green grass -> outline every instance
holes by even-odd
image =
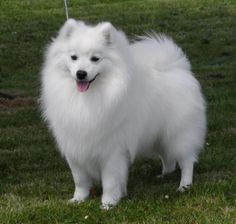
[[[236,223],[236,56],[236,0],[134,0],[69,0],[69,12],[72,17],[94,23],[100,21],[109,20],[116,26],[122,29],[131,37],[149,30],[166,33],[174,38],[190,58],[194,72],[202,85],[203,91],[208,103],[208,144],[205,148],[196,167],[194,185],[190,191],[182,194],[176,192],[180,173],[176,172],[161,180],[154,177],[161,172],[160,162],[141,160],[136,162],[131,169],[128,187],[129,196],[123,199],[117,207],[110,211],[103,211],[99,208],[101,189],[99,185],[94,186],[97,194],[81,205],[70,205],[66,202],[72,195],[74,186],[70,172],[68,167],[57,151],[55,143],[41,119],[37,101],[40,89],[39,74],[44,49],[51,37],[55,35],[57,31],[64,21],[63,1],[39,0],[6,0],[0,2],[0,92],[19,96],[12,101],[0,97],[0,223],[125,223],[155,223],[164,224],[194,223],[231,224]]]

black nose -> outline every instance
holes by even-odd
[[[84,80],[86,78],[87,74],[87,72],[83,70],[78,70],[76,74],[78,80]]]

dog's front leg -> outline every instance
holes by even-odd
[[[108,158],[107,159],[103,165],[102,172],[102,185],[103,189],[102,202],[102,208],[107,210],[108,209],[116,205],[122,197],[126,195],[127,191],[127,180],[128,176],[129,160],[129,156],[127,156],[127,151],[126,153],[122,152],[115,152]]]
[[[91,178],[82,167],[79,166],[77,162],[73,159],[68,159],[67,157],[67,161],[69,165],[72,172],[73,177],[75,185],[75,191],[72,199],[69,200],[69,202],[73,202],[80,203],[84,201],[89,195],[90,189],[92,183],[92,179]]]

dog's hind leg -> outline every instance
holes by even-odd
[[[175,171],[176,167],[176,161],[174,160],[162,159],[162,175],[164,175]]]
[[[169,153],[169,146],[168,144],[164,145],[164,143],[161,147],[161,150],[158,152],[160,160],[161,160],[162,164],[162,173],[159,175],[156,176],[159,178],[163,178],[166,174],[174,172],[176,168],[176,160],[168,155]]]
[[[180,165],[181,173],[181,179],[179,187],[177,190],[181,192],[183,192],[191,187],[193,179],[193,172],[194,164],[194,160],[190,158],[185,158],[183,159],[178,161],[179,167]]]
[[[162,178],[167,174],[175,171],[176,167],[176,161],[172,159],[168,159],[163,156],[160,156],[160,158],[162,162],[162,173],[159,175],[157,175],[158,178]]]
[[[178,136],[173,143],[176,160],[181,170],[181,177],[180,184],[178,190],[178,191],[182,192],[191,187],[193,181],[193,177],[194,163],[197,162],[199,152],[202,145],[202,139],[196,134],[195,130],[189,130],[187,133],[187,131]]]

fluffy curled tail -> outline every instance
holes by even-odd
[[[161,71],[163,71],[175,68],[190,70],[191,68],[190,64],[186,56],[181,49],[181,48],[176,45],[172,39],[164,35],[153,32],[154,33],[148,33],[144,36],[139,36],[137,41],[131,45],[132,49],[133,47],[134,55],[139,55],[140,56],[135,56],[138,60],[155,69]]]

